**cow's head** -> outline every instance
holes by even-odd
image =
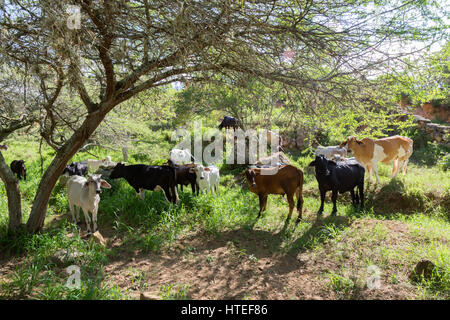
[[[193,168],[196,174],[197,178],[204,180],[208,176],[210,169],[206,167],[206,168],[202,165],[198,165],[194,168]]]
[[[116,179],[122,177],[123,177],[125,165],[124,163],[118,163],[113,169],[110,175],[111,180],[112,179]]]
[[[256,173],[252,168],[248,169],[243,173],[249,186],[253,188],[257,186],[256,183],[255,179],[256,177]]]
[[[330,174],[330,172],[328,167],[328,163],[329,161],[322,155],[318,155],[320,156],[316,156],[315,160],[310,163],[309,166],[311,167],[315,167],[316,173],[316,174],[320,175],[329,176]]]
[[[352,153],[355,147],[359,146],[364,145],[364,142],[360,141],[362,140],[357,140],[356,137],[352,136],[348,136],[347,141],[344,143],[346,144],[342,143],[339,145],[341,148],[341,145],[346,146],[347,150],[348,153]]]
[[[111,185],[106,181],[102,179],[101,178],[101,174],[91,174],[93,175],[89,175],[85,186],[90,186],[88,187],[97,194],[101,194],[101,188],[111,189]]]

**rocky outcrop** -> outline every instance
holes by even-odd
[[[440,143],[449,143],[450,126],[442,125],[433,123],[428,119],[418,115],[413,115],[414,119],[414,122],[417,123],[418,127],[422,129],[430,136],[432,140],[437,142]]]

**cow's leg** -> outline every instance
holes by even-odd
[[[302,218],[302,213],[303,201],[302,190],[302,186],[299,186],[296,191],[297,201],[297,205],[298,217],[296,221],[296,223],[297,225]]]
[[[293,193],[289,193],[288,195],[287,193],[287,198],[289,205],[289,213],[287,217],[286,222],[288,222],[290,220],[293,210],[295,206],[294,201],[294,195]]]
[[[171,202],[172,200],[171,194],[170,193],[170,189],[168,187],[164,187],[166,188],[163,188],[163,192],[165,199],[167,202]]]
[[[265,211],[267,203],[267,197],[269,196],[265,195],[259,195],[259,200],[260,208],[257,218],[260,218],[262,212]]]
[[[379,178],[379,176],[377,166],[377,162],[372,162],[372,164],[371,164],[376,176],[377,184],[379,184],[380,183]]]
[[[352,205],[355,206],[356,206],[356,198],[355,194],[354,189],[351,189],[350,192],[352,200]]]
[[[402,167],[403,171],[403,175],[405,175],[407,171],[407,166],[409,159],[405,159],[403,162],[403,166]]]
[[[364,177],[361,182],[360,182],[358,186],[360,199],[360,209],[362,210],[364,207]]]
[[[87,210],[84,208],[82,208],[84,214],[87,227],[88,234],[92,233],[91,226],[90,228],[91,221],[90,219],[88,210]]]
[[[75,223],[76,225],[77,221],[75,217],[75,213],[74,212],[76,208],[74,208],[74,206],[69,200],[69,207],[72,217],[73,223]]]
[[[331,215],[332,213],[332,215],[336,215],[337,211],[336,200],[337,202],[338,191],[339,190],[335,189],[333,190],[332,191],[332,197],[333,207]]]
[[[391,176],[391,178],[395,178],[397,176],[399,165],[399,159],[397,158],[393,160],[393,170]]]
[[[179,200],[177,191],[176,186],[172,186],[171,189],[172,197],[172,201],[175,205],[178,201]]]
[[[95,208],[92,213],[93,227],[93,232],[96,232],[97,230],[97,214],[98,208]]]
[[[325,197],[326,191],[324,190],[320,190],[321,205],[317,214],[320,215],[323,213]]]

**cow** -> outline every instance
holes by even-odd
[[[8,145],[6,144],[4,145],[0,145],[0,150],[3,150],[7,151],[8,149]]]
[[[196,173],[197,179],[197,183],[199,187],[200,191],[205,191],[206,193],[214,189],[218,194],[219,188],[219,178],[220,180],[219,169],[215,166],[211,166],[205,167],[202,165],[198,165],[190,171]]]
[[[86,176],[88,173],[88,166],[86,162],[84,161],[80,162],[74,162],[67,166],[65,168],[62,173],[62,175],[71,176],[75,175],[82,176]]]
[[[353,205],[356,206],[359,202],[361,203],[360,208],[363,209],[364,205],[364,177],[365,169],[357,161],[344,161],[337,163],[331,160],[328,160],[322,155],[314,157],[316,159],[309,164],[310,167],[315,167],[315,174],[319,187],[321,201],[321,205],[318,212],[318,216],[323,213],[325,195],[327,191],[332,191],[332,200],[333,204],[332,215],[336,215],[337,211],[336,202],[338,194],[350,191]],[[358,186],[359,196],[354,191]]]
[[[236,118],[229,116],[225,116],[218,127],[220,131],[222,128],[226,128],[227,129],[231,127],[232,128],[235,130],[238,128],[238,121]]]
[[[284,153],[280,151],[272,154],[269,156],[261,158],[256,162],[257,165],[268,164],[274,164],[279,163],[286,164],[290,164],[290,162],[289,160]]]
[[[188,148],[183,150],[174,148],[170,151],[169,156],[170,154],[170,160],[175,164],[191,163],[191,162],[195,161],[195,159],[190,152]]]
[[[341,157],[345,158],[347,155],[347,150],[339,145],[335,146],[325,146],[327,147],[321,146],[317,146],[317,147],[315,151],[315,155],[318,156],[323,155],[326,159],[331,160],[332,160],[335,155],[339,155]]]
[[[297,198],[297,206],[298,216],[296,224],[301,220],[302,216],[303,196],[302,196],[304,176],[303,175],[303,171],[291,165],[284,165],[278,168],[248,168],[243,174],[251,192],[257,194],[259,198],[259,205],[260,207],[257,218],[261,217],[261,213],[266,209],[268,194],[274,194],[287,195],[289,206],[289,213],[286,222],[290,220],[294,206],[294,193]]]
[[[111,157],[109,156],[107,156],[107,157],[101,160],[99,160],[87,159],[86,162],[88,167],[88,171],[95,172],[101,167],[113,167],[118,163],[111,161]]]
[[[177,185],[180,185],[181,189],[182,192],[183,190],[183,186],[187,186],[189,184],[191,185],[192,193],[196,193],[198,196],[199,190],[199,186],[197,182],[197,177],[195,172],[194,169],[196,166],[195,164],[188,164],[184,165],[175,165],[176,175],[176,181]]]
[[[143,201],[145,198],[145,190],[157,191],[162,189],[164,193],[165,198],[167,202],[177,203],[178,199],[176,184],[176,170],[172,162],[170,160],[169,165],[157,166],[153,166],[141,164],[131,165],[126,166],[124,163],[118,163],[114,168],[110,175],[110,179],[124,178],[135,190]]]
[[[69,206],[74,223],[79,222],[79,208],[82,208],[84,214],[88,233],[92,233],[90,222],[89,211],[92,213],[93,231],[97,231],[97,219],[98,205],[100,201],[101,188],[111,188],[110,184],[101,178],[101,175],[98,174],[88,175],[88,178],[76,175],[71,176],[67,182],[67,190]]]
[[[18,179],[21,180],[22,176],[26,181],[26,168],[24,160],[13,160],[10,165],[11,171],[15,174],[16,174]]]
[[[369,173],[369,184],[371,180],[372,168],[375,172],[377,183],[379,183],[379,177],[377,167],[377,163],[380,161],[387,164],[392,161],[393,163],[393,169],[391,178],[396,178],[400,166],[403,171],[403,175],[405,175],[409,158],[413,151],[413,140],[406,137],[396,135],[391,137],[376,139],[366,138],[359,140],[352,136],[348,137],[346,141],[342,142],[340,146],[348,148],[346,149],[353,154],[357,161],[361,163]]]

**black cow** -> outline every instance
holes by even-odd
[[[110,179],[124,178],[135,190],[143,201],[145,197],[145,190],[149,190],[156,191],[162,189],[167,201],[175,203],[178,201],[178,196],[176,188],[176,170],[171,161],[169,161],[169,165],[157,166],[151,166],[142,164],[130,165],[127,166],[122,163],[118,163],[114,168],[110,175]]]
[[[336,215],[337,211],[336,203],[338,192],[341,194],[350,190],[353,205],[356,206],[360,201],[360,208],[364,208],[364,195],[363,191],[364,187],[364,177],[365,171],[361,164],[355,161],[344,161],[337,163],[331,160],[327,160],[323,155],[317,156],[308,166],[315,167],[316,178],[318,182],[319,186],[321,201],[321,205],[318,212],[318,215],[322,214],[324,205],[325,195],[327,191],[331,190],[333,206],[332,215]],[[359,191],[359,196],[354,192],[355,187],[358,187]]]
[[[226,128],[227,129],[231,127],[234,129],[237,129],[238,126],[237,125],[238,122],[236,118],[229,116],[225,116],[218,128],[220,129],[218,130],[222,130],[222,128]]]
[[[82,161],[84,162],[74,162],[67,166],[66,167],[63,171],[62,173],[63,175],[67,173],[70,176],[76,175],[81,176],[86,176],[88,173],[88,167],[86,161]]]
[[[11,171],[15,174],[16,174],[19,180],[23,177],[25,181],[26,179],[26,167],[24,161],[25,160],[13,160],[10,165]]]
[[[198,196],[199,192],[199,187],[197,183],[197,177],[195,171],[193,171],[196,165],[194,164],[187,164],[185,165],[179,165],[175,166],[176,174],[176,183],[181,186],[181,191],[183,191],[183,186],[191,185],[192,193],[196,193]]]

